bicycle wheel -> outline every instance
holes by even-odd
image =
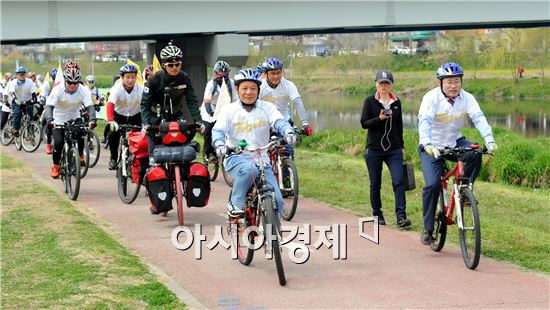
[[[442,250],[445,244],[447,231],[447,227],[444,210],[443,209],[444,203],[443,190],[441,190],[438,202],[436,209],[434,225],[434,241],[431,245],[431,250],[438,252]]]
[[[236,225],[237,230],[235,238],[235,242],[237,250],[237,257],[240,263],[244,265],[248,265],[252,262],[254,254],[254,250],[252,245],[255,243],[256,232],[250,232],[246,235],[245,232],[248,227],[254,226],[251,219],[250,215],[247,211],[244,217],[237,220]]]
[[[277,273],[280,285],[283,286],[286,284],[286,279],[282,259],[282,255],[280,226],[280,222],[278,217],[277,210],[273,208],[275,203],[271,196],[266,195],[262,202],[263,206],[265,209],[265,218],[266,230],[268,224],[271,224],[271,233],[275,236],[277,236],[276,240],[268,240],[269,238],[267,235],[265,236],[266,240],[266,244],[270,247],[275,261]]]
[[[88,138],[87,142],[89,149],[90,156],[89,159],[89,168],[91,168],[95,167],[98,162],[100,157],[101,147],[100,141],[99,137],[95,131],[90,130],[89,132],[88,130]]]
[[[174,170],[176,194],[177,206],[178,222],[180,226],[184,226],[183,205],[183,193],[182,188],[181,175],[180,166],[178,165],[174,165]]]
[[[21,134],[20,132],[18,137],[15,137],[14,135],[14,142],[16,149],[16,150],[20,151],[22,148],[21,138]]]
[[[131,166],[127,160],[121,160],[118,166],[117,172],[117,176],[118,190],[119,196],[122,202],[126,204],[131,204],[137,197],[139,193],[141,185],[138,183],[134,183],[131,171]],[[123,167],[126,167],[125,172],[123,171]]]
[[[22,131],[21,136],[22,145],[23,149],[27,152],[32,152],[36,151],[39,147],[42,140],[41,130],[39,124],[33,121],[28,123]]]
[[[12,133],[11,132],[11,126],[8,122],[1,131],[0,134],[0,141],[2,145],[7,146],[13,142],[14,138]]]
[[[89,169],[90,155],[90,153],[89,146],[87,142],[86,133],[83,137],[84,140],[85,138],[84,145],[83,153],[84,159],[84,165],[81,165],[80,168],[80,177],[83,178],[86,176]]]
[[[297,208],[298,201],[299,195],[299,187],[297,169],[294,162],[291,158],[284,158],[282,164],[281,168],[282,174],[279,178],[280,185],[282,181],[282,186],[279,187],[282,188],[281,192],[284,202],[284,210],[283,219],[287,221],[291,221],[295,215]]]
[[[222,168],[222,172],[224,179],[226,183],[229,187],[233,187],[233,177],[227,173],[223,164],[224,160],[222,160],[225,158],[222,158],[221,160],[220,158]]]
[[[71,200],[75,200],[78,198],[80,186],[80,162],[78,149],[75,147],[70,148],[66,158],[66,166],[64,170],[65,175],[64,179],[66,186],[68,196]]]
[[[211,181],[215,181],[218,175],[219,167],[219,162],[218,160],[212,161],[207,160],[209,159],[205,159],[205,164],[207,167],[209,172],[210,178]]]
[[[465,265],[470,269],[475,269],[478,265],[480,257],[481,236],[478,209],[477,206],[477,202],[471,189],[469,188],[463,188],[460,192],[460,202],[461,218],[457,218],[459,222],[459,233],[461,245],[461,250]]]

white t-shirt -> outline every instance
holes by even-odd
[[[473,95],[463,90],[460,93],[454,100],[454,104],[451,105],[448,100],[439,87],[430,91],[423,97],[419,112],[419,122],[424,118],[431,118],[431,141],[429,137],[430,132],[425,132],[419,127],[420,139],[420,144],[426,145],[430,143],[439,148],[447,147],[455,147],[457,139],[462,137],[461,129],[467,125],[468,118],[477,113],[481,112],[479,105]]]
[[[290,119],[291,115],[289,107],[289,103],[295,99],[301,97],[294,83],[285,79],[286,78],[282,77],[280,82],[276,88],[271,88],[268,84],[266,79],[263,79],[261,84],[259,98],[264,101],[270,102],[274,104],[279,112],[286,118],[284,119]]]
[[[211,78],[208,82],[205,88],[203,99],[208,99],[212,100],[211,105],[212,111],[215,111],[220,94],[221,88],[218,84],[214,90],[214,82]],[[212,122],[215,120],[207,112],[204,104],[200,106],[201,118],[205,121]],[[234,83],[233,79],[229,79],[231,87],[231,102],[238,100],[237,92]]]
[[[87,107],[93,105],[91,99],[91,95],[87,87],[79,84],[77,90],[72,94],[66,91],[66,88],[64,84],[59,84],[53,88],[47,100],[46,105],[54,106],[53,116],[55,124],[62,125],[68,121],[80,118],[80,111],[82,106]]]
[[[7,93],[9,102],[13,100],[15,93],[16,102],[20,103],[32,100],[32,93],[38,93],[38,89],[37,89],[35,84],[30,79],[26,78],[23,84],[17,84],[18,79],[15,79],[9,82],[7,89]]]
[[[1,111],[7,112],[11,112],[11,109],[5,105],[5,103],[3,101],[4,91],[5,89],[2,83],[0,83],[0,99],[2,102],[2,106]]]
[[[105,97],[105,96],[98,88],[94,86],[90,91],[92,98],[92,102],[95,104],[99,103],[99,101]]]
[[[125,116],[134,116],[140,112],[140,107],[143,91],[143,87],[136,83],[130,93],[125,90],[123,85],[124,84],[120,83],[115,85],[111,88],[110,93],[108,100],[109,103],[113,103],[115,105],[115,109],[114,109],[116,113]]]
[[[252,146],[263,146],[269,142],[270,138],[270,128],[272,128],[277,120],[284,119],[280,112],[271,103],[260,100],[258,100],[254,109],[249,112],[244,109],[239,100],[226,106],[221,110],[214,128],[225,132],[226,145],[233,148],[237,146],[240,140],[244,139]]]

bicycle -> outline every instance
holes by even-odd
[[[462,254],[465,265],[470,269],[475,269],[478,265],[480,257],[481,241],[481,233],[477,203],[473,191],[472,184],[469,178],[463,175],[464,171],[464,158],[467,152],[473,152],[481,154],[490,154],[486,148],[481,148],[476,144],[472,144],[471,147],[464,147],[446,148],[440,149],[441,157],[454,158],[458,159],[456,166],[449,170],[447,163],[445,163],[441,178],[441,182],[442,186],[439,197],[435,215],[434,236],[434,241],[431,245],[431,249],[437,252],[441,251],[445,244],[448,226],[456,223],[458,227]],[[448,194],[448,180],[453,176],[453,186],[451,192]],[[453,220],[455,208],[456,210],[456,219]]]
[[[62,125],[56,125],[55,128],[64,129],[64,143],[61,155],[61,158],[59,166],[61,179],[64,183],[66,192],[71,200],[76,200],[79,194],[81,177],[80,174],[81,170],[80,157],[78,149],[78,141],[80,133],[87,127],[85,124],[76,124],[72,121]]]
[[[93,168],[98,163],[100,155],[100,140],[98,135],[93,129],[87,128],[84,137],[84,152],[85,164],[82,169],[82,179],[86,175],[89,168]],[[81,117],[85,123],[89,123],[90,119],[86,109],[81,109]],[[99,104],[94,105],[95,110],[99,112],[101,105]]]
[[[14,141],[14,137],[12,132],[13,124],[13,113],[9,113],[8,119],[3,129],[1,130],[0,135],[0,143],[5,146],[7,146],[13,142]]]
[[[280,146],[284,139],[279,138],[262,147],[254,147],[250,146],[243,140],[239,145],[240,151],[230,150],[227,156],[234,156],[246,151],[256,153],[258,160],[259,170],[258,181],[253,183],[246,196],[244,207],[244,216],[239,218],[229,216],[229,225],[228,230],[233,239],[233,244],[236,248],[238,261],[244,265],[249,265],[254,257],[254,249],[252,245],[263,240],[266,253],[274,256],[279,283],[282,287],[287,283],[282,260],[282,240],[281,225],[278,214],[278,209],[275,200],[274,189],[268,186],[266,179],[264,161],[262,153],[270,151]],[[271,232],[261,238],[259,233],[264,233]],[[259,228],[257,232],[255,228]]]
[[[275,177],[279,186],[285,206],[284,210],[283,219],[287,221],[291,221],[296,213],[299,196],[299,185],[297,169],[293,159],[289,152],[287,152],[283,142],[283,143],[272,149],[269,154],[271,163]],[[304,135],[305,133],[303,130],[299,131],[295,127],[295,132],[299,135]]]
[[[16,149],[19,150],[23,149],[27,152],[31,153],[35,151],[39,148],[42,138],[41,129],[38,122],[32,120],[27,112],[27,104],[33,104],[32,102],[28,101],[20,105],[22,112],[20,132],[18,137],[15,137],[15,141]]]
[[[130,150],[128,135],[129,131],[141,130],[142,126],[123,124],[119,126],[120,136],[120,145],[118,159],[118,165],[116,177],[117,177],[118,193],[122,202],[126,204],[131,204],[137,198],[143,181],[143,177],[141,173],[138,181],[136,183],[132,173],[132,169],[135,160],[140,160],[133,155]]]

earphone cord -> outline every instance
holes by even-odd
[[[383,151],[387,151],[391,146],[391,144],[389,136],[390,133],[392,128],[392,122],[391,115],[390,118],[388,120],[385,125],[385,131],[383,136],[381,140],[381,146],[383,150]],[[388,147],[386,148],[383,143],[384,141],[384,137],[386,137],[386,139],[388,142]],[[389,122],[389,130],[388,130],[387,126]]]

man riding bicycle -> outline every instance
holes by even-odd
[[[95,85],[95,79],[94,75],[88,75],[86,78],[86,84],[88,88],[90,91],[92,97],[92,101],[94,105],[98,104],[102,104],[105,98],[105,96]]]
[[[201,124],[200,132],[204,132],[204,126],[201,118],[196,95],[188,74],[181,70],[183,55],[181,49],[169,43],[169,45],[162,49],[160,53],[162,70],[150,76],[146,86],[144,88],[141,103],[141,119],[143,126],[143,131],[146,132],[148,127],[159,125],[162,120],[171,121],[185,120],[189,124]],[[161,140],[153,135],[149,135],[148,141],[148,145],[151,164],[154,165],[152,154],[156,144],[161,144]],[[169,93],[172,104],[165,102],[165,91],[169,91]],[[153,214],[159,214],[154,208],[150,208]],[[157,111],[160,115],[160,119],[157,118]],[[162,216],[167,215],[163,211]]]
[[[57,68],[52,68],[50,72],[50,75],[51,81],[45,81],[42,86],[41,94],[45,99],[46,97],[46,105],[47,103],[47,99],[49,96],[53,87],[54,87],[53,84],[56,78],[57,72]],[[45,151],[47,155],[52,154],[53,150],[52,144],[52,132],[51,128],[47,127],[46,132],[46,142]],[[42,118],[42,124],[40,125],[44,126],[46,121],[45,117]]]
[[[136,83],[138,70],[134,65],[126,64],[120,68],[119,73],[123,82],[112,86],[106,107],[109,135],[110,158],[109,165],[109,170],[117,170],[117,165],[118,151],[120,139],[119,124],[129,124],[137,126],[141,126],[141,118],[140,107],[143,91],[143,87]]]
[[[55,128],[56,125],[63,125],[71,120],[77,123],[82,123],[80,110],[82,105],[87,109],[90,119],[88,126],[92,130],[96,125],[96,118],[95,111],[88,88],[81,84],[81,75],[79,66],[76,63],[70,62],[65,65],[63,73],[64,83],[53,88],[47,100],[46,109],[46,116],[48,127],[53,127],[52,134],[54,138],[54,148],[52,156],[53,164],[51,171],[51,178],[58,178],[60,174],[59,167],[64,141],[64,129],[60,128]],[[83,153],[84,145],[84,132],[80,132],[78,139],[78,146],[81,165],[84,163]]]
[[[292,127],[285,117],[277,110],[273,104],[258,99],[259,89],[261,84],[259,72],[255,69],[242,69],[234,78],[239,100],[224,108],[219,116],[212,132],[213,146],[215,146],[218,157],[226,155],[228,148],[236,148],[241,140],[246,140],[249,145],[259,147],[270,143],[270,130],[274,129],[278,134],[284,135],[287,143],[293,145],[296,141],[296,136]],[[258,167],[251,164],[251,155],[245,152],[240,155],[226,157],[224,165],[226,170],[234,179],[231,198],[228,204],[228,214],[235,217],[242,216],[246,194],[252,185],[254,180],[258,175]],[[284,204],[280,190],[270,166],[265,170],[267,184],[274,189],[276,202],[279,210],[279,215],[283,214]],[[268,166],[269,160],[267,154],[264,154],[266,166]]]
[[[217,159],[213,146],[212,148],[212,129],[216,121],[214,114],[216,110],[218,101],[221,91],[221,87],[224,81],[232,103],[238,99],[235,88],[234,81],[228,77],[231,69],[228,63],[224,61],[219,61],[215,63],[213,69],[215,77],[208,82],[205,88],[203,103],[200,109],[202,118],[205,123],[206,129],[204,135],[204,156],[210,161]]]
[[[469,117],[485,141],[488,151],[492,153],[497,149],[491,128],[473,95],[463,90],[462,85],[463,70],[458,64],[450,62],[444,64],[437,70],[436,75],[440,82],[440,87],[431,90],[423,97],[419,112],[419,139],[420,146],[419,150],[425,184],[422,195],[424,230],[421,235],[421,242],[425,245],[430,245],[433,241],[434,219],[437,202],[441,188],[441,176],[446,159],[440,157],[439,149],[446,147],[469,147],[473,144],[463,137],[461,131],[466,124]],[[480,171],[482,163],[481,154],[470,152],[465,156],[465,176],[469,177],[473,184]]]
[[[282,76],[283,62],[277,58],[272,57],[262,64],[264,73],[266,74],[266,78],[262,80],[259,97],[260,99],[274,104],[278,111],[293,125],[292,116],[291,112],[289,108],[289,103],[292,102],[297,112],[304,130],[307,135],[311,135],[312,129],[309,124],[306,112],[300,95],[294,83],[286,79]],[[294,154],[294,147],[289,145],[288,150],[292,157]]]
[[[28,78],[26,76],[27,70],[23,67],[19,67],[16,69],[17,79],[13,80],[8,84],[7,89],[4,93],[4,104],[13,109],[13,133],[15,137],[19,137],[19,130],[21,126],[21,120],[23,111],[22,106],[26,105],[26,112],[32,120],[33,105],[30,102],[37,102],[38,90],[35,84]]]

